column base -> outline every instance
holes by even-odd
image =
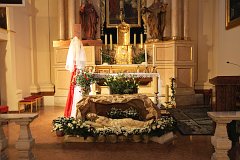
[[[18,158],[22,160],[35,160],[35,158],[32,152],[32,147],[34,146],[35,142],[36,141],[32,138],[28,140],[17,140],[16,144],[16,148],[18,151]]]
[[[46,84],[40,84],[40,92],[54,92],[54,85],[50,83]]]
[[[170,39],[175,40],[182,40],[183,38],[179,36],[172,36],[172,38]]]

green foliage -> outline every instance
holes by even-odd
[[[114,107],[113,106],[109,112],[107,112],[107,116],[110,118],[115,119],[130,118],[137,120],[141,120],[142,119],[136,109],[135,109],[131,107],[123,111],[122,109],[118,109]]]
[[[130,94],[137,93],[138,85],[138,83],[133,76],[129,77],[127,77],[123,74],[119,74],[116,76],[109,76],[106,78],[105,85],[109,86],[111,94]]]
[[[83,94],[86,93],[90,92],[90,85],[95,82],[95,79],[92,73],[88,72],[89,71],[80,70],[78,74],[76,76],[76,85],[79,85],[81,88]]]
[[[151,128],[150,135],[153,136],[160,136],[164,134],[175,130],[176,128],[176,122],[173,118],[173,117],[166,116],[162,116],[161,118],[156,120],[151,124]]]
[[[113,63],[113,59],[111,55],[109,54],[109,50],[107,49],[102,49],[101,51],[102,59],[102,63],[106,63],[111,64]]]
[[[152,136],[160,136],[164,134],[175,130],[176,128],[176,122],[172,117],[164,116],[166,117],[163,116],[159,119],[154,120],[149,126],[147,126],[139,128],[131,127],[133,128],[125,127],[123,126],[119,128],[115,127],[110,127],[96,128],[90,125],[79,119],[76,119],[72,117],[68,118],[64,117],[57,117],[59,118],[53,120],[52,123],[53,127],[52,131],[62,131],[66,135],[80,136],[85,138],[89,136],[95,137],[96,136],[103,135],[107,136],[112,134],[129,136],[127,135],[142,135],[146,134]]]
[[[140,63],[145,62],[145,52],[141,52],[137,54],[133,57],[133,63],[136,64],[142,64]]]

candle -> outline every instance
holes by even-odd
[[[147,66],[147,48],[145,44],[145,62]]]
[[[134,47],[136,47],[136,34],[134,34]]]
[[[143,48],[143,34],[140,34],[140,45],[141,43],[140,47]]]
[[[105,34],[105,46],[107,46],[107,34]]]
[[[112,34],[110,34],[110,50],[112,50]]]
[[[169,85],[166,85],[165,88],[166,92],[165,93],[165,101],[168,102],[169,102]]]

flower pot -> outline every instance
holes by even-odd
[[[106,141],[106,137],[103,135],[99,135],[96,140],[98,142],[105,142]]]
[[[143,135],[142,138],[144,143],[148,143],[149,141],[149,135]]]
[[[57,137],[62,137],[66,134],[62,131],[57,130],[56,133]]]
[[[87,142],[95,142],[95,138],[91,136],[89,136],[84,140]]]
[[[132,138],[132,142],[140,142],[141,140],[141,135],[133,135]]]
[[[118,138],[118,142],[126,142],[127,138],[127,137],[123,135],[119,135]]]
[[[117,135],[113,134],[112,134],[110,135],[109,135],[106,137],[108,142],[112,143],[116,143],[117,141]]]

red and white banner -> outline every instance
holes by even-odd
[[[76,103],[82,99],[82,95],[80,86],[76,86],[76,73],[78,69],[84,69],[86,61],[86,57],[82,42],[76,37],[74,37],[71,41],[69,48],[67,57],[66,64],[65,68],[71,72],[72,74],[71,76],[70,87],[66,104],[64,115],[66,117],[76,117]]]

